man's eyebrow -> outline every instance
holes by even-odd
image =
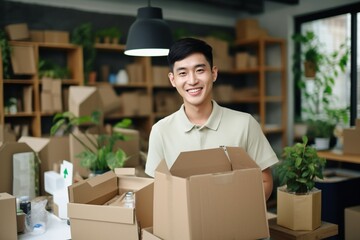
[[[185,67],[178,67],[180,68],[176,68],[175,71],[178,72],[183,70],[187,70],[186,69]],[[194,66],[194,68],[203,67],[207,66],[205,65],[207,64],[198,64]]]

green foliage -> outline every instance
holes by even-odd
[[[85,167],[93,171],[102,171],[116,168],[123,167],[128,157],[126,153],[121,148],[115,149],[115,144],[119,141],[125,141],[129,139],[123,134],[118,132],[114,132],[107,134],[98,134],[95,142],[86,130],[84,134],[88,142],[83,141],[74,134],[73,133],[73,127],[80,126],[86,124],[92,124],[99,125],[101,113],[95,110],[92,115],[88,116],[76,117],[73,113],[69,112],[59,113],[54,116],[53,123],[51,130],[51,135],[56,134],[61,128],[66,133],[72,135],[85,149],[75,157],[81,158],[80,164]],[[115,124],[115,127],[120,127],[125,128],[129,127],[133,122],[129,119],[123,119],[123,120]]]
[[[341,121],[345,124],[348,124],[349,120],[349,114],[348,107],[342,108],[333,108],[337,100],[333,93],[333,89],[336,81],[339,76],[339,73],[344,73],[350,57],[350,50],[347,44],[341,44],[337,50],[329,53],[323,49],[323,44],[319,42],[317,36],[312,32],[307,32],[303,35],[299,34],[295,34],[292,38],[301,48],[294,52],[294,60],[293,71],[296,83],[301,92],[303,100],[302,111],[302,118],[305,120],[311,120],[310,123],[318,125],[327,122],[326,125],[335,125]],[[316,74],[313,79],[306,78],[303,70],[299,66],[305,61],[310,61],[315,63]],[[313,81],[313,91],[309,92],[306,86],[307,81]],[[320,135],[326,135],[327,129],[324,127],[325,132]],[[319,120],[319,124],[315,122]]]
[[[104,37],[116,38],[120,39],[122,35],[122,33],[119,28],[115,27],[108,27],[110,28],[105,28],[100,30],[96,32],[96,36],[99,37],[103,38]]]
[[[3,68],[3,77],[6,78],[10,78],[10,73],[11,67],[10,60],[11,52],[11,48],[9,44],[7,39],[6,34],[3,30],[0,30],[0,45],[2,58]]]
[[[72,43],[75,44],[82,46],[83,50],[83,55],[84,71],[86,82],[88,79],[89,74],[94,68],[94,63],[96,55],[95,42],[95,37],[93,32],[92,25],[89,23],[84,23],[77,27],[72,31],[71,40]]]
[[[308,120],[307,122],[308,128],[307,132],[307,136],[311,138],[330,138],[333,134],[334,129],[335,127],[335,123],[332,123],[334,122],[327,120],[323,120],[320,119],[316,120]]]
[[[52,62],[48,60],[40,59],[39,62],[38,66],[39,76],[40,78],[44,77],[48,77],[54,79],[66,79],[70,78],[70,71],[68,68],[59,66],[59,65]]]
[[[315,185],[315,178],[323,179],[323,168],[325,167],[326,161],[325,159],[318,156],[316,149],[308,145],[308,140],[305,135],[302,139],[303,143],[296,143],[292,146],[285,147],[282,156],[283,158],[280,162],[275,168],[275,173],[279,180],[281,185],[286,184],[287,191],[292,192],[299,194],[305,193],[313,189]]]

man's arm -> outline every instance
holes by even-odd
[[[273,188],[273,183],[272,172],[270,167],[267,168],[262,171],[262,174],[263,182],[265,197],[266,201],[268,200],[272,192]]]

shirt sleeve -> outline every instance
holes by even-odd
[[[247,150],[248,154],[252,157],[262,170],[263,170],[277,163],[279,160],[263,132],[261,128],[259,123],[251,116],[249,122],[248,135]]]
[[[145,169],[145,173],[150,176],[153,177],[156,169],[159,164],[164,157],[163,150],[163,144],[160,132],[159,127],[156,123],[152,128],[149,139],[149,147],[148,152]]]

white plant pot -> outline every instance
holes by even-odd
[[[315,148],[318,150],[325,150],[329,149],[330,143],[330,138],[315,138]]]

